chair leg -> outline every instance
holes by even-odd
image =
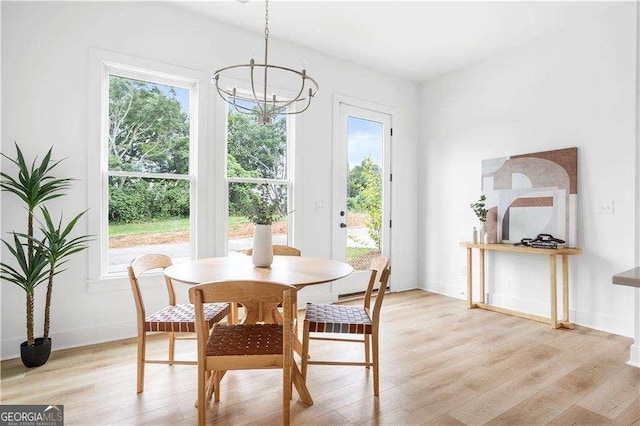
[[[138,334],[137,343],[137,393],[143,392],[144,388],[144,377],[145,363],[146,341],[146,334],[143,332]]]
[[[214,396],[215,394],[214,401],[219,403],[220,399],[220,391],[221,373],[223,372],[218,371],[214,371],[213,374],[213,378],[212,382],[214,387]]]
[[[292,362],[290,370],[291,375],[291,379],[289,382],[289,399],[292,400],[293,392],[293,385],[294,387],[293,378],[293,367],[296,362],[295,357],[292,353]]]
[[[301,353],[301,372],[302,376],[305,381],[307,376],[308,358],[309,349],[310,331],[310,326],[308,321],[304,321],[303,330],[302,355]]]
[[[374,330],[372,337],[373,366],[374,384],[374,395],[379,397],[379,341],[378,337],[377,330]]]
[[[365,362],[368,363],[370,362],[370,352],[371,342],[370,335],[366,334],[364,336],[364,344],[365,358]],[[366,365],[366,369],[370,369],[370,365]]]
[[[283,367],[283,425],[290,425],[290,407],[292,395],[292,368],[293,356],[291,353],[291,357],[285,360]]]
[[[292,311],[294,316],[293,319],[294,322],[293,331],[295,339],[299,339],[299,326],[298,313],[297,302],[296,302],[292,304]]]
[[[207,387],[207,393],[206,397],[207,403],[211,400],[215,387],[215,381],[214,377],[213,372],[208,371],[206,377],[207,375],[206,380],[208,384]]]
[[[198,426],[204,426],[206,422],[206,411],[207,407],[206,400],[206,392],[205,388],[207,380],[206,379],[206,373],[203,365],[199,364],[198,367]]]
[[[175,332],[170,332],[169,335],[169,365],[173,365],[173,363],[175,356],[175,346],[176,336]]]

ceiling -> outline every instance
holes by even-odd
[[[552,31],[595,20],[613,6],[613,2],[545,2],[433,1],[270,1],[269,28],[271,39],[279,39],[396,76],[418,82],[458,69]],[[259,33],[264,33],[264,1],[251,0],[247,3],[230,0],[207,2],[172,2],[175,6]]]

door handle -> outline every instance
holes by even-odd
[[[344,223],[340,223],[340,228],[345,228],[348,226]]]

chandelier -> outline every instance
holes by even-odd
[[[302,113],[308,109],[313,98],[319,89],[318,83],[306,73],[305,69],[299,71],[286,67],[268,63],[269,19],[269,1],[265,0],[264,63],[258,63],[252,58],[248,64],[237,64],[218,69],[214,73],[212,79],[219,95],[226,102],[237,112],[246,114],[257,115],[258,122],[262,124],[270,124],[276,115],[289,115]],[[294,78],[299,86],[296,96],[280,96],[275,93],[268,93],[269,72],[284,74],[290,79]],[[251,88],[250,93],[238,91],[236,87],[223,87],[220,77],[230,82],[229,74],[231,70],[241,70],[249,74]],[[256,79],[262,78],[262,93],[258,93]],[[295,108],[287,109],[288,105]]]

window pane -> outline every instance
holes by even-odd
[[[382,175],[383,165],[382,161],[383,153],[383,124],[378,122],[366,120],[358,117],[348,116],[348,156],[349,168],[347,190],[347,261],[355,270],[367,270],[373,258],[380,255],[381,251],[382,221],[382,202],[383,190]]]
[[[285,116],[281,115],[275,118],[272,124],[264,125],[259,123],[254,115],[250,115],[237,112],[230,106],[228,117],[228,127],[227,144],[228,154],[227,177],[234,177],[278,179],[287,180],[287,126]],[[243,105],[252,108],[257,108],[257,104],[244,102]]]
[[[147,253],[162,253],[170,256],[175,263],[190,259],[190,246],[189,181],[172,179],[146,179],[110,176],[109,181],[109,232],[108,273],[121,272],[126,271],[126,267],[135,257]]]
[[[238,254],[244,255],[247,249],[251,248],[253,243],[253,232],[254,224],[251,217],[261,213],[260,208],[271,209],[274,219],[272,224],[273,244],[287,245],[288,221],[287,213],[288,199],[288,188],[286,184],[261,184],[229,182],[228,241],[229,255]]]
[[[189,156],[189,90],[182,88],[120,77],[111,75],[109,79],[109,124],[108,147],[108,170],[188,174]]]

